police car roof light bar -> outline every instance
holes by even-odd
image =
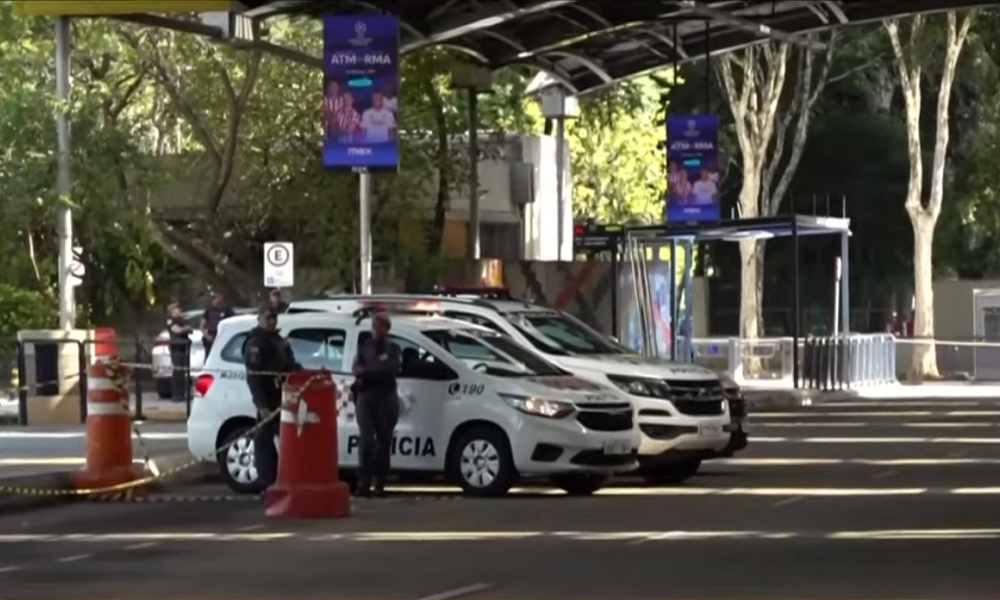
[[[351,314],[356,318],[356,324],[373,315],[381,313],[412,314],[441,313],[441,306],[439,302],[429,301],[421,301],[411,302],[402,301],[398,302],[376,301],[371,302],[362,302],[360,307]]]
[[[503,287],[470,287],[448,286],[434,286],[432,294],[440,296],[473,296],[484,299],[507,300],[514,300],[507,288]]]

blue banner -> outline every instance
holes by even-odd
[[[667,120],[668,170],[668,194],[665,215],[667,221],[707,221],[720,219],[719,179],[719,116],[714,114],[670,115]]]
[[[398,93],[399,85],[399,31],[397,18],[389,15],[324,16],[324,102],[322,111],[324,132],[324,166],[332,169],[369,170],[397,170],[399,165],[398,125],[399,121]]]

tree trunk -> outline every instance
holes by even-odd
[[[762,333],[762,304],[764,244],[756,240],[744,240],[739,243],[741,262],[740,329],[740,334],[742,338],[751,340],[760,337]]]
[[[920,214],[911,218],[914,234],[914,286],[915,296],[914,337],[927,340],[914,346],[911,377],[917,380],[940,377],[937,364],[934,338],[934,306],[932,254],[935,225],[935,219],[928,214]]]

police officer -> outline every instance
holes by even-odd
[[[186,401],[188,394],[188,390],[190,359],[190,336],[192,329],[183,316],[180,302],[175,300],[168,307],[168,317],[166,323],[169,339],[169,348],[172,366],[171,377],[171,399],[176,402]]]
[[[271,306],[280,314],[286,312],[289,306],[287,302],[284,301],[282,293],[280,289],[275,288],[270,292],[269,301]]]
[[[233,309],[225,303],[223,294],[215,291],[212,295],[212,302],[210,306],[206,308],[202,316],[200,327],[203,337],[204,354],[207,359],[218,332],[218,326],[221,321],[235,315]]]
[[[258,326],[251,330],[244,344],[244,360],[247,373],[246,380],[260,420],[264,420],[281,407],[283,374],[300,369],[289,344],[279,333],[277,326],[277,312],[269,305],[258,310]],[[253,438],[255,464],[261,484],[266,488],[276,481],[278,456],[274,442],[279,430],[278,419],[271,419],[255,430]]]
[[[384,496],[384,480],[389,470],[392,439],[399,416],[399,401],[397,393],[396,380],[400,367],[400,348],[387,337],[392,326],[389,318],[383,314],[377,314],[372,321],[372,336],[361,345],[352,367],[353,374],[357,377],[356,396],[356,417],[359,430],[359,476],[356,494],[360,496],[370,496],[374,487],[375,496]]]

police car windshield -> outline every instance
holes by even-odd
[[[564,375],[568,373],[522,346],[507,336],[492,332],[484,332],[476,330],[435,330],[422,333],[454,356],[475,368],[484,369],[487,374],[504,377],[520,377],[554,375]]]
[[[626,348],[594,330],[575,318],[560,312],[522,312],[507,314],[508,320],[531,341],[534,346],[543,351],[555,354],[599,355],[604,354],[621,354],[629,352]],[[554,347],[559,352],[552,352]]]

